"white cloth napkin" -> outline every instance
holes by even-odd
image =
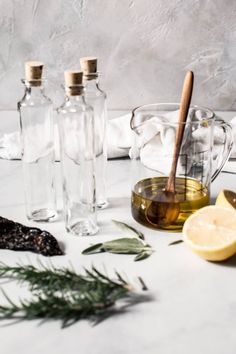
[[[156,159],[159,167],[161,163],[163,173],[169,172],[172,160],[171,156],[175,141],[175,124],[178,119],[178,111],[167,113],[160,116],[154,116],[139,126],[141,134],[134,145],[134,134],[130,127],[130,114],[125,115],[108,121],[107,130],[107,138],[108,158],[115,158],[129,156],[133,158],[140,156],[141,162],[150,169],[157,170]],[[193,134],[186,134],[187,138],[182,142],[183,153],[185,152],[188,159],[186,163],[186,157],[182,164],[180,159],[179,169],[178,173],[181,173],[181,166],[184,166],[186,173],[192,165],[194,157],[190,155],[188,150],[190,139],[196,140],[197,151],[203,151],[209,147],[209,142],[206,137],[204,127],[194,130]],[[19,132],[13,132],[8,134],[4,134],[0,139],[0,158],[5,159],[21,159],[21,144]],[[213,160],[217,160],[217,156],[221,154],[224,136],[221,128],[216,125],[214,131],[214,153]],[[55,150],[56,160],[60,160],[59,137],[57,126],[55,128]],[[235,128],[235,143],[236,141],[236,118],[234,118],[231,123]],[[29,162],[34,160],[34,149],[32,145],[32,156],[28,157]],[[236,142],[231,156],[236,158]],[[51,150],[53,147],[45,142],[44,146]],[[188,120],[195,119],[191,111]],[[169,125],[163,125],[167,121]],[[200,110],[197,114],[202,115]]]
[[[231,126],[232,124],[233,132],[233,140],[234,142],[230,157],[231,158],[236,158],[236,117],[234,117],[230,122]]]
[[[130,158],[136,158],[140,157],[142,164],[149,169],[157,171],[163,174],[167,174],[170,172],[172,163],[175,140],[176,128],[176,123],[178,122],[179,110],[161,115],[151,117],[137,127],[138,132],[138,136],[136,139],[136,143],[130,150]],[[210,151],[211,145],[209,130],[202,126],[192,131],[192,130],[189,124],[185,130],[185,134],[182,143],[182,147],[177,168],[177,174],[187,174],[193,165],[201,161],[201,163],[209,163],[207,156],[202,153],[205,151]],[[223,150],[223,145],[225,137],[223,129],[216,124],[214,130],[213,168],[213,172],[217,166],[217,162]],[[201,110],[190,110],[189,113],[188,122],[198,122],[201,118],[202,114]]]
[[[233,140],[234,142],[232,150],[230,155],[230,159],[225,165],[223,169],[223,172],[236,174],[236,138],[236,117],[234,117],[230,122],[231,126],[232,124],[233,132]]]
[[[178,110],[173,112],[168,113],[158,116],[153,116],[138,126],[138,132],[139,134],[136,139],[136,143],[130,150],[129,154],[131,159],[140,157],[141,163],[146,167],[152,170],[158,171],[165,174],[169,172],[171,168],[173,152],[175,141],[175,137],[176,129],[175,124],[178,120]],[[178,173],[188,172],[191,162],[188,158],[187,164],[182,168],[183,164],[179,164],[179,168]],[[185,134],[185,138],[182,143],[182,147],[188,145],[188,142],[186,138],[189,134]]]
[[[107,130],[107,138],[108,158],[115,158],[128,156],[128,154],[130,147],[133,143],[133,133],[130,127],[130,121],[131,115],[127,114],[120,117],[112,119],[108,121]],[[5,159],[21,159],[21,141],[19,132],[11,132],[13,133],[4,134],[0,139],[0,158]],[[33,140],[29,143],[32,147],[31,152],[31,156],[25,157],[28,162],[33,161],[39,156],[43,156],[47,154],[52,148],[46,141],[43,144],[41,139],[41,146],[44,146],[44,151],[40,152],[38,146],[34,145],[34,141],[36,141],[39,139],[34,139],[37,131],[37,127],[34,127],[32,131],[27,134]],[[56,160],[59,161],[60,159],[59,136],[57,125],[55,125],[54,135],[55,139],[55,152]],[[71,149],[73,149],[73,144],[71,144]]]

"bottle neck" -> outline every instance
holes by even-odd
[[[66,96],[72,97],[75,96],[82,96],[84,92],[84,86],[80,84],[79,85],[67,86],[65,86],[65,90]]]
[[[85,77],[84,83],[86,92],[87,91],[93,91],[99,89],[99,81],[98,77],[96,77],[92,79],[86,79]]]
[[[42,81],[33,82],[25,80],[22,80],[23,83],[25,87],[25,94],[32,97],[36,97],[41,95],[44,94],[44,86]]]
[[[70,102],[72,104],[85,104],[84,94],[83,96],[83,94],[71,95],[70,93],[66,93],[66,102]]]
[[[36,96],[38,96],[44,94],[44,87],[42,86],[35,87],[33,86],[26,86],[25,89],[26,94],[30,95],[31,97]]]

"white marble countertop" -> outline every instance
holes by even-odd
[[[114,269],[126,273],[131,282],[135,284],[137,276],[141,276],[147,285],[153,300],[138,304],[129,308],[123,313],[107,319],[95,326],[86,321],[82,321],[66,329],[61,330],[59,321],[52,321],[40,324],[40,321],[26,321],[8,326],[1,326],[6,323],[0,323],[0,350],[2,354],[53,354],[77,353],[84,354],[158,354],[187,354],[234,354],[236,345],[235,329],[236,325],[236,283],[235,278],[236,256],[221,264],[206,262],[188,250],[184,244],[168,247],[169,242],[179,239],[182,234],[174,233],[166,233],[150,230],[136,223],[131,217],[130,208],[129,159],[108,161],[108,194],[110,207],[98,213],[100,233],[92,237],[77,238],[66,233],[62,220],[49,224],[34,224],[27,221],[25,216],[22,183],[21,162],[0,160],[0,215],[28,225],[36,225],[47,230],[56,236],[65,246],[66,255],[52,258],[56,266],[67,265],[71,261],[77,270],[94,265],[102,270],[106,268],[109,274],[113,274]],[[132,256],[105,254],[89,256],[81,255],[81,251],[92,243],[108,240],[122,234],[111,222],[111,218],[129,223],[144,232],[147,241],[156,251],[149,259],[135,263]],[[0,260],[9,264],[36,262],[39,258],[46,264],[52,260],[31,253],[0,250]],[[234,175],[222,173],[212,185],[212,199],[223,188],[236,189],[236,179]],[[12,296],[18,296],[25,291],[13,283],[4,285],[4,289]],[[15,123],[4,120],[0,126],[4,132],[9,130]],[[59,164],[57,164],[59,206],[61,206],[61,197]]]

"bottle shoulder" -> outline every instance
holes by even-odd
[[[107,97],[106,92],[101,89],[100,86],[97,86],[98,92],[102,97],[103,95],[105,99]]]
[[[32,107],[37,106],[44,106],[53,105],[52,100],[48,97],[45,95],[36,96],[32,96],[27,94],[26,93],[18,103],[18,108],[22,107],[26,107],[28,106]]]
[[[95,92],[91,91],[85,92],[85,100],[87,104],[92,106],[93,108],[94,106],[94,104],[102,104],[104,105],[106,101],[106,94],[104,92],[97,90]]]
[[[70,113],[74,113],[78,112],[79,113],[88,112],[88,113],[93,111],[92,107],[85,102],[78,102],[74,101],[72,102],[69,100],[65,100],[61,106],[57,109],[57,111],[60,115],[60,113],[65,114]]]
[[[95,82],[92,80],[87,82],[85,86],[85,97],[94,98],[94,99],[99,98],[106,99],[106,95],[105,91],[102,90],[99,84],[99,82]]]

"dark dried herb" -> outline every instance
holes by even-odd
[[[6,249],[18,251],[30,251],[41,254],[45,256],[51,256],[62,255],[63,253],[58,244],[56,238],[46,231],[42,231],[41,229],[32,227],[28,227],[19,223],[0,217],[0,249]]]

